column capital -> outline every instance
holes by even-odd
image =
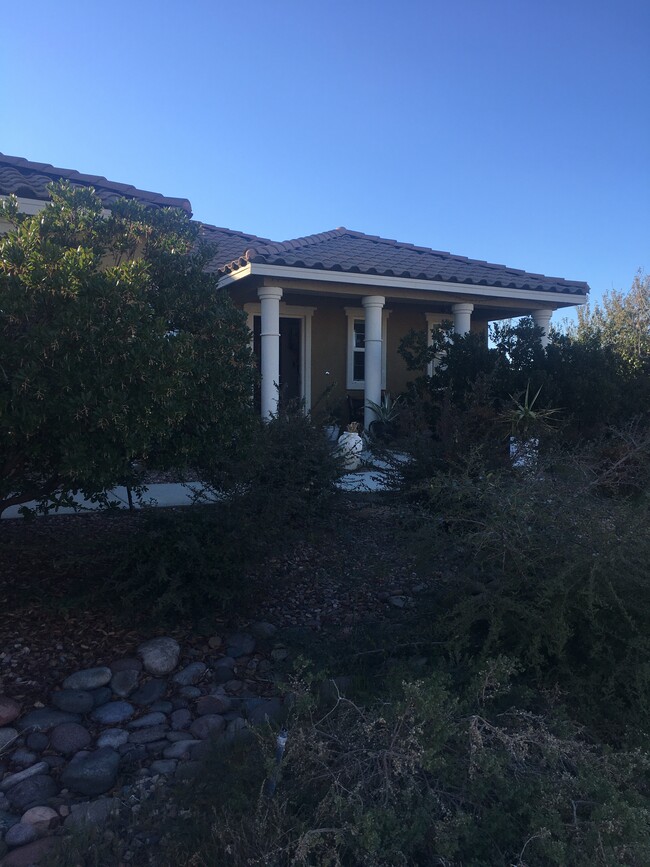
[[[456,303],[452,305],[452,312],[455,314],[471,314],[475,308],[473,303],[460,302],[462,303]]]
[[[261,300],[267,299],[274,300],[280,300],[283,295],[283,289],[276,287],[262,287],[257,290],[258,298]]]
[[[386,300],[384,296],[364,296],[362,299],[362,306],[365,308],[372,307],[376,307],[383,308]]]

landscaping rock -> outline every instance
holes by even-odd
[[[123,745],[119,748],[119,752],[122,762],[127,765],[132,765],[138,763],[147,757],[146,745],[142,744],[136,744],[128,743]]]
[[[163,759],[152,762],[150,769],[154,774],[170,775],[174,773],[178,765],[178,761],[174,759]]]
[[[196,712],[198,716],[202,716],[210,714],[223,714],[229,711],[232,706],[232,700],[228,697],[224,695],[210,695],[200,697],[196,703]]]
[[[139,672],[142,671],[143,666],[141,660],[134,658],[124,658],[113,661],[109,666],[114,674],[123,671],[131,670]]]
[[[193,685],[200,681],[207,669],[207,666],[202,662],[194,662],[189,665],[180,672],[173,676],[172,681],[181,686],[188,686]]]
[[[167,725],[159,725],[138,730],[131,732],[129,736],[129,743],[136,744],[147,744],[165,737],[168,727]]]
[[[10,813],[4,810],[0,810],[0,840],[3,834],[11,827],[20,821],[20,817]]]
[[[11,754],[11,761],[13,764],[22,768],[26,768],[34,764],[37,760],[37,755],[34,753],[24,748],[19,748]]]
[[[52,693],[51,698],[52,704],[61,711],[80,714],[87,714],[94,706],[93,697],[90,691],[80,690],[65,689]]]
[[[227,653],[232,657],[236,659],[243,656],[252,654],[256,644],[255,639],[251,634],[244,632],[238,632],[232,634],[229,638],[227,644]]]
[[[189,710],[183,708],[174,711],[171,715],[171,726],[174,731],[181,731],[188,728],[192,721],[192,716]]]
[[[145,715],[130,722],[127,727],[129,729],[137,729],[160,725],[166,723],[167,721],[165,714],[158,712],[153,712]]]
[[[21,706],[19,702],[5,695],[0,695],[0,728],[5,726],[17,719],[21,712]]]
[[[7,792],[13,786],[33,776],[40,774],[47,773],[49,768],[46,762],[42,761],[26,769],[3,778],[0,782],[0,792]]]
[[[46,837],[37,840],[27,845],[15,849],[5,856],[0,863],[0,867],[32,867],[32,865],[40,863],[53,848],[55,845],[55,839],[51,837]]]
[[[171,701],[160,700],[155,702],[150,705],[150,712],[159,712],[165,714],[170,714],[174,709]]]
[[[51,733],[50,738],[50,745],[52,749],[65,755],[72,754],[82,750],[90,744],[92,738],[89,732],[82,726],[76,723],[64,723],[54,728]]]
[[[35,830],[38,836],[46,834],[49,830],[57,825],[59,821],[59,815],[53,808],[46,806],[36,806],[27,810],[21,818],[21,823],[31,825]]]
[[[271,623],[261,621],[254,624],[250,627],[250,631],[256,640],[267,640],[273,638],[277,632],[277,628]]]
[[[34,710],[30,712],[17,721],[16,726],[22,732],[36,731],[45,732],[49,731],[59,724],[74,722],[80,722],[80,717],[78,714],[65,712],[48,708],[43,708]]]
[[[55,796],[58,792],[57,784],[51,777],[45,774],[38,774],[13,785],[7,790],[6,795],[12,809],[23,813],[31,807],[42,805],[50,798]]]
[[[127,742],[129,735],[127,731],[123,729],[116,728],[114,729],[107,729],[98,736],[97,741],[97,748],[108,747],[115,749]]]
[[[145,670],[149,673],[158,677],[166,675],[173,671],[176,668],[180,654],[180,647],[177,641],[168,637],[162,637],[153,639],[142,644],[138,649],[138,653],[142,658]]]
[[[39,732],[33,732],[28,735],[26,739],[26,744],[28,748],[37,752],[41,752],[46,749],[49,743],[49,739],[46,734]]]
[[[223,730],[225,726],[225,721],[222,716],[213,714],[200,717],[193,722],[190,727],[190,733],[196,738],[203,740]]]
[[[184,697],[189,699],[193,699],[198,698],[201,694],[201,690],[194,686],[185,686],[180,689],[180,694]]]
[[[68,830],[72,828],[77,828],[83,825],[98,826],[104,825],[111,815],[119,810],[119,800],[116,798],[100,798],[91,802],[85,802],[78,804],[72,804],[70,813],[65,820],[64,827]]]
[[[93,706],[96,708],[105,704],[111,700],[113,694],[110,687],[100,687],[91,691],[91,693],[93,700]]]
[[[137,688],[139,679],[139,672],[133,669],[125,669],[114,674],[111,680],[110,685],[113,693],[123,698],[127,697]]]
[[[74,673],[64,680],[63,685],[64,689],[77,690],[92,690],[96,688],[101,687],[109,683],[112,677],[112,673],[111,669],[105,666],[82,670]]]
[[[171,742],[174,742],[183,740],[188,739],[189,735],[188,735],[187,731],[168,731],[166,734],[166,739]]]
[[[0,728],[0,753],[15,742],[19,735],[18,731],[15,728],[7,727],[5,728]]]
[[[75,757],[64,770],[61,778],[62,782],[66,787],[83,795],[93,796],[105,793],[115,784],[119,763],[119,754],[110,748],[104,747],[81,757]]]
[[[263,700],[256,704],[248,710],[248,720],[251,725],[261,725],[267,723],[276,723],[282,721],[284,714],[284,709],[281,701],[277,697]]]
[[[194,739],[187,739],[172,744],[164,750],[163,754],[166,759],[180,759],[185,756],[189,756],[190,751],[193,746],[201,742],[200,740]]]
[[[123,722],[130,719],[135,714],[135,709],[132,704],[123,701],[110,702],[94,709],[91,715],[91,719],[96,722],[109,725]]]
[[[4,840],[7,845],[12,848],[25,845],[34,842],[38,837],[37,832],[33,826],[21,822],[12,826],[5,834]]]
[[[165,680],[156,678],[148,681],[130,696],[130,700],[137,705],[141,706],[151,704],[160,699],[167,689],[167,683]]]

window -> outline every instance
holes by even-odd
[[[346,308],[345,311],[348,318],[348,347],[347,370],[347,382],[346,387],[350,390],[363,390],[365,386],[365,312],[363,308]],[[386,355],[387,319],[390,311],[382,310],[382,389],[386,388]]]

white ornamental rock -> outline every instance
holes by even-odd
[[[166,675],[175,669],[178,663],[180,652],[180,647],[177,641],[168,637],[160,637],[148,641],[142,644],[138,649],[138,653],[141,657],[145,668],[148,673],[158,677]]]

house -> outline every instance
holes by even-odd
[[[342,228],[281,242],[203,223],[203,237],[217,245],[218,252],[208,268],[219,275],[219,284],[246,313],[261,371],[261,412],[265,417],[277,410],[279,396],[302,398],[308,408],[323,391],[336,382],[340,396],[347,395],[363,406],[366,427],[374,417],[367,401],[379,404],[384,390],[397,394],[404,389],[410,375],[398,352],[399,340],[412,329],[423,330],[450,319],[459,333],[486,332],[489,321],[531,315],[544,332],[544,343],[553,311],[586,303],[589,288],[586,283],[541,275]],[[62,177],[74,184],[93,187],[107,207],[120,195],[157,207],[180,207],[191,216],[189,200],[169,197],[93,176],[0,154],[0,195],[17,194],[22,209],[33,214],[45,205],[48,183]]]

